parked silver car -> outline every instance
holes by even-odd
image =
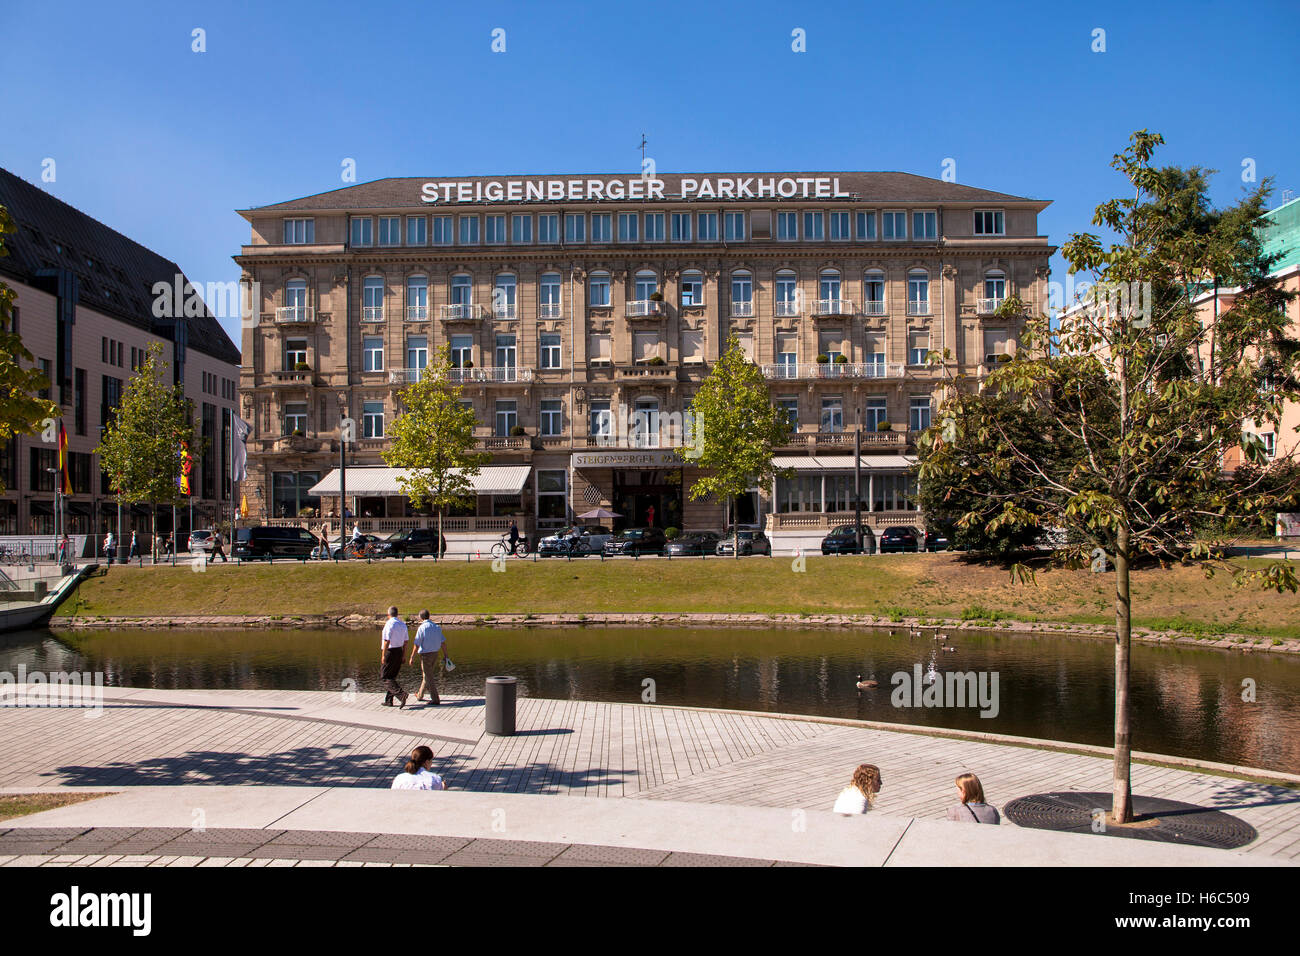
[[[612,533],[609,529],[599,526],[570,526],[541,539],[538,550],[540,556],[571,556],[597,554],[602,551],[606,542],[612,538]]]

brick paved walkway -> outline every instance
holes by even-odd
[[[484,735],[482,698],[449,700],[439,707],[382,708],[375,694],[348,699],[329,691],[169,691],[110,689],[104,711],[95,720],[72,708],[0,708],[0,788],[88,787],[101,789],[186,784],[387,787],[411,747],[424,742],[435,751],[435,768],[456,790],[704,802],[746,806],[828,809],[858,762],[879,764],[885,781],[877,809],[883,814],[941,820],[952,799],[954,775],[966,769],[979,773],[991,802],[999,807],[1015,797],[1050,790],[1107,791],[1111,780],[1108,757],[799,719],[661,706],[520,698],[517,735],[508,738]],[[1300,861],[1300,790],[1180,769],[1134,764],[1134,792],[1225,810],[1251,823],[1261,834],[1246,852]]]

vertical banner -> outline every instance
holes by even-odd
[[[192,460],[188,450],[187,442],[181,442],[179,450],[180,466],[180,472],[178,478],[179,493],[186,496],[191,496],[191,482]]]
[[[233,481],[243,481],[247,479],[247,461],[246,440],[251,430],[251,425],[236,414],[233,417],[233,434],[232,438],[231,475]]]
[[[72,492],[70,480],[66,431],[62,419],[60,419],[58,433],[58,462],[60,490],[63,495],[70,495]]]

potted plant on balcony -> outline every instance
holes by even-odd
[[[652,366],[662,366],[665,364],[665,360],[660,356],[656,355],[647,360],[645,364]]]
[[[294,364],[294,371],[304,372],[306,371],[310,371],[310,365],[306,362],[301,361]]]
[[[664,298],[662,292],[658,291],[652,292],[649,297],[649,300],[653,302],[662,302]]]
[[[848,362],[848,358],[845,354],[840,354],[835,357],[834,363],[838,365],[847,364]]]
[[[817,355],[816,360],[818,364],[827,364],[830,360],[829,355],[823,353]]]
[[[510,436],[515,437],[520,437],[527,434],[525,428],[517,424],[510,429]]]
[[[877,423],[876,430],[878,432],[887,432],[891,430],[892,426],[890,422],[883,420]]]

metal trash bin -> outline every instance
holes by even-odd
[[[516,726],[516,709],[517,681],[515,677],[505,676],[487,677],[485,693],[485,729],[488,734],[503,736],[514,735]]]

